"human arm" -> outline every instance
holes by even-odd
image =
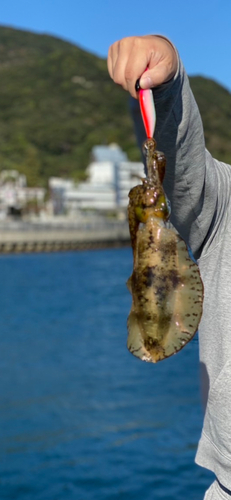
[[[167,160],[167,166],[164,186],[171,203],[172,211],[171,220],[182,236],[191,247],[196,257],[200,257],[202,249],[207,252],[209,246],[219,238],[225,226],[225,213],[229,202],[230,172],[230,167],[215,160],[211,156],[205,149],[203,128],[199,112],[189,85],[189,81],[182,64],[178,58],[178,70],[174,62],[175,74],[162,72],[162,79],[153,90],[157,115],[157,123],[155,135],[158,149],[165,153]],[[125,88],[134,96],[134,90],[130,92],[131,86],[142,73],[138,75],[141,65],[135,64],[133,73],[132,66],[124,62],[129,60],[131,52],[125,44],[121,44],[116,58],[114,54],[114,76],[110,73],[113,78]],[[133,100],[132,111],[136,127],[137,135],[140,145],[145,138],[144,131],[137,101]],[[155,44],[160,37],[152,37],[153,41],[149,38],[149,53],[147,49],[136,49],[136,59],[144,58],[143,69],[147,64],[147,57],[143,55],[153,53]],[[164,52],[159,43],[158,50]],[[152,67],[153,74],[158,65]],[[139,48],[142,43],[139,39]],[[170,57],[174,58],[172,51]],[[133,52],[132,61],[135,56]]]

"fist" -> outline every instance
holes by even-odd
[[[156,87],[168,81],[173,78],[177,70],[178,62],[177,54],[172,44],[166,39],[160,36],[149,35],[147,36],[137,36],[124,38],[110,46],[107,59],[109,73],[114,82],[120,85],[134,97],[137,98],[137,94],[135,88],[136,81],[140,78],[140,86],[144,89]]]

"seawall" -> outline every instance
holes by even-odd
[[[116,223],[75,225],[65,224],[40,224],[28,223],[0,224],[0,254],[10,253],[49,252],[73,250],[98,249],[102,248],[119,247],[129,246],[130,242],[128,226],[125,222],[120,223]]]

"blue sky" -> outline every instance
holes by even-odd
[[[168,36],[176,45],[184,62],[187,72],[191,75],[200,74],[214,79],[223,85],[231,91],[231,0],[161,0],[157,1],[131,0],[0,0],[0,24],[42,33],[51,34],[70,41],[102,57],[106,57],[109,45],[115,41],[125,36],[158,33]]]

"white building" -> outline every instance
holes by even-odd
[[[9,214],[14,213],[19,213],[24,210],[28,203],[33,201],[36,205],[38,210],[43,207],[45,194],[45,189],[41,188],[31,188],[27,187],[26,176],[22,174],[15,170],[2,170],[0,173],[0,217],[3,218]]]
[[[55,178],[51,178],[49,182],[55,213],[70,212],[80,209],[113,210],[127,207],[128,202],[128,194],[131,188],[139,183],[139,178],[144,176],[144,165],[140,162],[129,162],[126,153],[121,150],[119,146],[113,143],[109,146],[95,146],[92,151],[92,156],[93,160],[90,164],[87,169],[88,180],[75,185],[73,181],[67,181]]]

